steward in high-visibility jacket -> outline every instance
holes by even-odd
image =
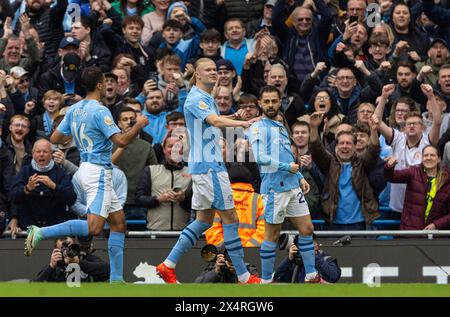
[[[261,196],[253,191],[254,189],[252,185],[248,183],[237,182],[231,184],[235,206],[239,221],[239,225],[238,234],[241,239],[243,247],[259,247],[263,240],[265,228],[264,215],[264,209]],[[223,234],[222,220],[216,212],[213,225],[205,233],[207,244],[213,244],[217,246],[223,244],[224,239]]]

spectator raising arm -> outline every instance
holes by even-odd
[[[431,129],[429,135],[430,144],[437,147],[439,140],[440,134],[440,130],[442,119],[442,108],[437,104],[433,89],[430,85],[426,84],[422,84],[421,87],[422,91],[426,96],[431,103],[432,124]]]

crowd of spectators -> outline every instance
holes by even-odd
[[[135,123],[138,113],[147,116],[150,123],[129,146],[113,148],[114,185],[128,219],[146,220],[149,230],[181,230],[192,220],[190,203],[192,192],[186,157],[189,147],[185,130],[184,103],[191,88],[195,62],[203,56],[216,62],[219,83],[214,96],[221,115],[238,120],[248,120],[262,115],[257,98],[264,85],[274,85],[283,96],[279,118],[291,133],[293,157],[311,188],[306,197],[313,219],[325,219],[327,229],[370,229],[374,219],[401,219],[401,229],[449,229],[450,107],[450,0],[416,0],[202,0],[194,1],[140,0],[0,0],[0,229],[8,228],[14,234],[30,225],[46,226],[84,216],[82,197],[76,175],[80,158],[73,139],[57,146],[48,141],[69,107],[85,97],[85,90],[80,84],[80,73],[87,67],[101,67],[106,79],[106,90],[102,102],[111,112],[120,130],[127,131]],[[234,177],[233,195],[242,218],[242,229],[252,225],[257,232],[248,233],[248,243],[256,247],[260,243],[262,211],[259,193],[261,179],[245,134],[222,142],[226,165]],[[220,244],[220,224],[218,220],[209,237]],[[81,17],[68,10],[69,4],[79,4]],[[375,13],[366,10],[369,3],[379,4]],[[380,206],[393,212],[380,212]]]

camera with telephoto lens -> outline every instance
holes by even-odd
[[[225,260],[231,263],[232,262],[226,249],[222,252],[214,245],[212,244],[206,244],[201,250],[201,256],[204,261],[209,262],[215,262],[219,254],[223,254],[225,258]]]
[[[294,244],[298,246],[299,235],[298,234],[294,235],[290,235],[290,234],[285,233],[280,235],[278,242],[278,247],[280,251],[285,250],[289,252],[290,248]],[[297,252],[294,259],[297,264],[301,259],[301,256],[299,251],[297,251]]]
[[[209,263],[215,263],[219,254],[223,254],[227,262],[232,263],[231,259],[226,249],[222,250],[219,250],[215,245],[211,244],[206,244],[201,250],[201,256],[203,260]],[[220,282],[223,283],[230,282],[228,281],[234,280],[233,275],[234,277],[235,273],[231,271],[229,267],[226,265],[221,266]]]
[[[57,265],[61,266],[65,266],[64,258],[68,257],[69,258],[73,258],[79,256],[80,256],[81,250],[80,245],[76,244],[69,244],[69,242],[67,241],[65,241],[62,243],[61,252],[63,259],[59,261],[58,261]]]

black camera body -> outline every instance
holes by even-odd
[[[201,256],[204,261],[209,262],[215,262],[219,254],[223,254],[225,258],[225,260],[231,263],[232,262],[227,250],[225,248],[223,252],[221,252],[215,245],[211,244],[206,244],[201,250]]]
[[[80,245],[76,244],[73,244],[69,245],[69,242],[66,241],[62,243],[61,252],[63,259],[59,261],[58,261],[57,265],[61,266],[65,266],[64,258],[68,257],[69,258],[73,258],[79,256],[80,256],[81,250]]]

